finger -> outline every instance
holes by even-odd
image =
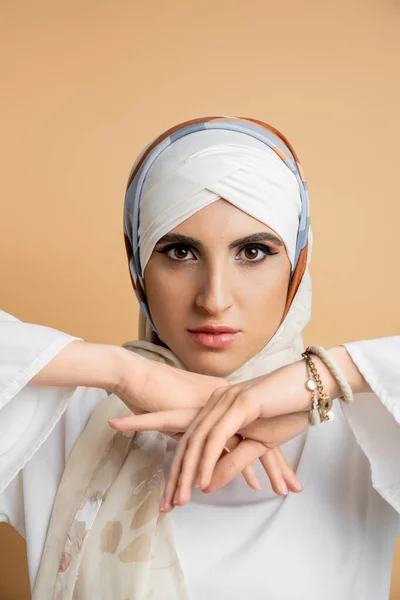
[[[249,487],[256,490],[261,490],[262,487],[257,477],[255,468],[252,463],[243,469],[242,474],[245,480]],[[235,434],[233,437],[228,440],[225,446],[224,451],[231,452],[235,448],[243,441],[243,437],[239,434]]]
[[[289,491],[297,493],[301,492],[303,489],[303,487],[295,472],[287,461],[281,449],[277,447],[274,451],[279,462],[281,466],[282,476],[287,485]]]
[[[192,422],[178,444],[175,453],[170,469],[163,496],[160,507],[160,510],[167,512],[173,508],[174,502],[179,503],[179,499],[176,492],[183,461],[190,436],[200,422],[212,409],[218,402],[223,393],[223,388],[219,388],[212,394],[206,406],[201,410],[197,416]]]
[[[182,459],[182,455],[178,453],[178,448],[179,444],[182,440],[181,438],[178,443],[176,452],[171,464],[167,480],[166,481],[163,495],[162,499],[160,503],[160,512],[168,512],[172,510],[175,506],[174,501],[177,483],[181,467]]]
[[[260,441],[266,444],[271,448],[281,445],[294,437],[309,426],[309,415],[304,412],[291,413],[292,414],[269,418],[260,418],[242,428],[238,429],[245,437]]]
[[[208,432],[213,426],[227,411],[235,396],[230,390],[233,388],[226,388],[227,392],[220,393],[217,401],[213,401],[213,408],[204,413],[204,418],[197,420],[196,418],[188,429],[185,444],[185,451],[181,463],[181,469],[177,483],[174,503],[181,505],[187,504],[191,497],[191,492],[198,470],[199,463],[203,453],[204,444],[206,444]],[[221,455],[229,437],[233,436],[227,436],[220,448],[219,456]]]
[[[171,511],[178,502],[176,496],[176,491],[182,465],[182,463],[186,450],[188,437],[198,421],[201,419],[201,414],[204,410],[204,407],[188,427],[186,432],[181,437],[176,447],[175,454],[171,464],[162,499],[160,505],[160,511],[165,512]]]
[[[204,407],[195,418],[179,441],[176,448],[174,457],[171,464],[167,480],[164,491],[163,497],[160,504],[160,510],[163,512],[168,512],[173,509],[174,505],[179,503],[176,492],[183,461],[187,447],[187,443],[191,433],[195,428],[197,423],[201,421],[202,415],[206,411]],[[219,391],[216,391],[213,395],[217,396]]]
[[[243,440],[244,439],[242,435],[237,433],[238,434],[235,434],[230,438],[227,441],[225,445],[224,450],[229,452],[235,449]]]
[[[274,450],[266,452],[263,456],[260,457],[260,461],[264,468],[264,469],[270,480],[271,486],[274,492],[278,495],[287,495],[289,491],[285,480],[283,476],[281,464]]]
[[[177,433],[167,433],[168,436],[177,441],[179,441],[183,435],[182,431]]]
[[[168,411],[162,411],[151,413],[147,413],[140,415],[130,415],[126,417],[118,418],[110,420],[109,423],[112,428],[122,431],[130,430],[141,431],[185,431],[198,413],[198,409],[175,409]]]
[[[251,464],[249,465],[243,469],[242,474],[245,480],[249,487],[253,489],[258,491],[262,489],[262,487],[256,475],[256,471],[254,466],[255,465]]]
[[[266,452],[266,448],[262,443],[251,441],[247,439],[239,444],[233,451],[223,456],[217,463],[215,468],[209,485],[203,489],[204,493],[210,493],[222,488],[244,470],[247,466],[251,464]]]
[[[229,408],[225,410],[222,416],[219,420],[212,428],[207,437],[202,456],[199,465],[199,487],[203,489],[210,483],[213,471],[221,453],[222,448],[225,444],[227,439],[247,425],[258,418],[259,412],[257,404],[252,402],[250,396],[246,396],[241,393],[241,398],[236,397]]]

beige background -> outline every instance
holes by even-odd
[[[97,342],[120,343],[136,336],[137,308],[129,280],[122,238],[122,209],[125,184],[132,161],[143,145],[160,131],[186,118],[213,113],[249,115],[267,120],[286,133],[299,153],[310,185],[315,242],[312,268],[315,294],[313,320],[306,333],[306,339],[330,345],[349,340],[400,333],[400,301],[398,236],[400,213],[398,180],[400,16],[396,0],[277,1],[267,0],[220,0],[151,2],[75,0],[56,2],[4,0],[0,2],[2,155],[0,240],[1,308],[24,320],[45,324]],[[5,525],[0,527],[0,600],[12,600],[29,598],[23,541]],[[400,599],[400,546],[392,586],[392,599]]]

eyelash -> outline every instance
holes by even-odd
[[[272,252],[270,248],[266,245],[257,243],[253,243],[244,246],[239,250],[238,255],[247,249],[256,249],[261,251],[265,255],[261,258],[258,258],[254,260],[244,258],[242,259],[238,258],[236,259],[247,264],[258,263],[262,262],[267,256],[272,256],[278,254],[278,252]],[[172,244],[156,251],[166,255],[172,260],[176,262],[186,262],[194,259],[188,258],[184,258],[180,259],[169,255],[169,251],[170,252],[178,248],[186,250],[195,256],[194,249],[189,246],[185,244]]]

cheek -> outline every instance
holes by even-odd
[[[287,265],[286,261],[282,261],[283,264],[267,265],[265,269],[261,269],[258,273],[250,273],[241,287],[239,293],[241,297],[241,304],[250,306],[254,309],[262,309],[262,314],[272,315],[277,312],[283,312],[286,302],[290,272],[290,265]]]
[[[265,271],[261,280],[253,280],[253,285],[248,287],[247,292],[247,299],[243,299],[241,314],[243,319],[243,326],[247,334],[243,339],[246,345],[246,355],[243,360],[247,360],[252,356],[258,353],[269,341],[278,329],[282,321],[286,304],[290,272],[290,267]]]
[[[148,304],[151,314],[157,328],[160,332],[173,326],[176,327],[176,320],[182,320],[182,314],[190,296],[190,287],[183,277],[171,276],[171,272],[166,272],[162,269],[152,269],[146,272],[145,281],[145,287]]]

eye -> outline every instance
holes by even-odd
[[[273,255],[278,253],[276,252],[272,252],[268,246],[261,244],[250,244],[241,249],[237,256],[239,260],[242,260],[246,262],[251,262],[253,263],[260,262],[265,259],[267,255]]]
[[[160,250],[158,252],[166,255],[173,260],[183,262],[188,260],[192,260],[196,258],[193,253],[189,246],[182,244],[171,245],[167,246]]]

